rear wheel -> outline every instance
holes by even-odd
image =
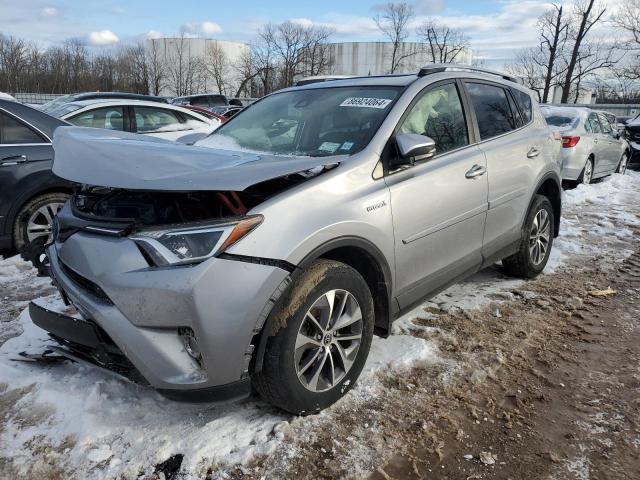
[[[14,222],[13,235],[14,246],[26,261],[30,261],[42,274],[47,272],[41,271],[43,267],[41,257],[44,252],[44,245],[52,241],[52,226],[53,218],[69,198],[68,194],[60,192],[55,192],[38,196],[31,200],[21,208]]]
[[[262,370],[253,376],[253,386],[264,399],[286,411],[296,414],[315,413],[333,404],[352,388],[360,374],[368,355],[373,335],[374,319],[373,299],[365,281],[357,271],[338,261],[318,260],[303,272],[286,296],[276,312],[267,345]]]
[[[510,257],[503,259],[503,266],[506,273],[510,275],[528,279],[533,278],[543,271],[547,263],[552,247],[554,236],[554,215],[553,208],[549,200],[541,195],[536,195],[532,206],[528,215],[521,244],[518,252]]]
[[[625,152],[622,156],[618,166],[616,172],[623,175],[626,173],[628,162],[628,154]]]
[[[594,161],[592,157],[589,157],[586,162],[582,172],[577,180],[577,183],[590,184],[592,183],[593,179]]]

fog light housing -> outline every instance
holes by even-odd
[[[178,333],[183,343],[185,349],[189,356],[198,362],[198,364],[201,364],[202,356],[197,340],[194,333],[192,329],[188,327],[185,327],[178,329]]]

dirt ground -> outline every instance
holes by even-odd
[[[356,407],[341,403],[329,418],[317,425],[304,441],[300,431],[289,432],[297,449],[288,448],[235,472],[238,478],[314,478],[367,477],[377,480],[400,479],[639,479],[640,471],[640,243],[634,240],[637,250],[620,265],[611,255],[579,256],[555,274],[544,276],[509,292],[498,294],[495,302],[480,310],[449,313],[432,308],[417,323],[425,327],[422,335],[437,343],[445,360],[438,366],[418,366],[401,374],[383,375],[383,394]],[[617,241],[613,239],[594,238],[594,251],[598,252],[598,244]],[[363,452],[353,451],[356,445],[367,445]],[[640,230],[635,230],[634,239],[640,238]]]

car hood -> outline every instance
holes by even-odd
[[[334,157],[303,157],[272,155],[241,151],[232,151],[185,145],[149,136],[84,127],[59,127],[55,132],[53,141],[54,155],[53,171],[57,176],[78,183],[133,190],[166,190],[170,191],[243,190],[252,185],[271,179],[339,163]]]

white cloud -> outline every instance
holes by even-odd
[[[414,7],[415,11],[419,14],[425,14],[429,15],[444,10],[444,0],[416,0],[414,3]]]
[[[44,17],[52,17],[57,16],[58,12],[57,8],[53,7],[46,7],[41,10],[40,15]]]
[[[205,21],[203,22],[199,22],[189,23],[182,25],[182,29],[185,33],[195,35],[214,35],[218,34],[222,32],[222,28],[218,24],[211,21]]]
[[[163,33],[155,30],[149,30],[151,31],[147,32],[146,37],[148,39],[157,39],[163,37]]]
[[[88,38],[89,43],[93,45],[99,46],[112,45],[118,42],[119,38],[110,30],[102,30],[89,33]]]
[[[294,23],[306,28],[310,28],[310,27],[314,26],[314,22],[312,20],[305,18],[293,18],[288,20],[293,23]]]

